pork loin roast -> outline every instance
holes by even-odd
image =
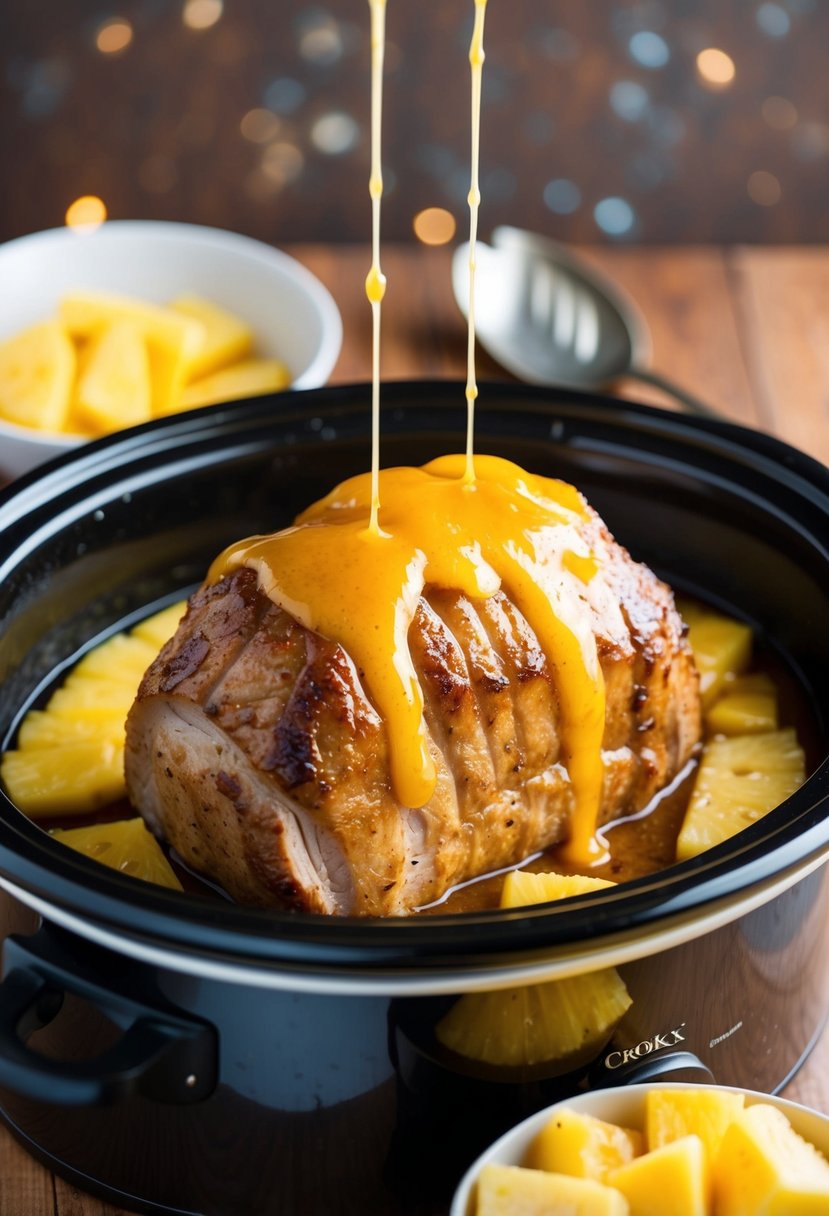
[[[179,629],[147,672],[127,722],[126,776],[130,798],[154,832],[169,843],[189,866],[215,881],[241,903],[343,915],[402,915],[436,899],[455,884],[514,863],[567,837],[574,801],[562,747],[561,717],[553,672],[527,622],[504,592],[474,601],[456,592],[426,586],[409,633],[410,650],[424,695],[429,748],[438,771],[434,795],[416,810],[399,804],[390,779],[388,733],[353,662],[341,646],[305,628],[259,591],[255,571],[243,567],[193,595]],[[610,589],[613,612],[587,600],[607,692],[600,823],[641,810],[685,765],[700,739],[698,679],[670,589],[617,545],[594,512],[585,526],[602,570],[605,605]]]

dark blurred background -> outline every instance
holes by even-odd
[[[369,9],[366,0],[112,0],[0,0],[0,239],[63,223],[72,201],[87,195],[102,200],[108,216],[186,220],[235,229],[279,244],[296,240],[367,241],[369,233]],[[487,10],[481,167],[483,235],[496,223],[514,223],[577,242],[819,242],[829,236],[829,4],[824,0],[591,0],[491,0]],[[469,44],[473,0],[388,0],[384,138],[385,198],[382,233],[386,239],[415,239],[415,216],[436,207],[417,223],[421,238],[437,243],[466,228],[469,169]]]

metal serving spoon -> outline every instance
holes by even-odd
[[[597,387],[626,376],[659,388],[679,402],[687,411],[706,416],[721,417],[717,411],[659,374],[644,367],[650,352],[650,339],[643,319],[632,303],[612,284],[554,240],[505,226],[494,229],[491,245],[476,243],[475,315],[477,336],[483,348],[506,369],[527,382],[587,388]],[[453,289],[460,309],[467,316],[469,291],[468,244],[463,244],[454,253],[452,268]]]

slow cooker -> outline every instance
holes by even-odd
[[[819,1035],[828,1008],[826,858],[829,853],[829,767],[826,752],[829,675],[829,473],[813,460],[762,433],[596,396],[494,383],[481,388],[476,447],[578,485],[621,542],[668,581],[751,623],[799,685],[811,717],[812,774],[800,790],[755,826],[696,859],[596,894],[531,908],[377,921],[281,914],[146,886],[63,848],[4,799],[0,829],[3,977],[0,987],[0,1114],[21,1142],[52,1170],[128,1209],[219,1216],[350,1214],[420,1216],[445,1212],[453,1186],[477,1151],[500,1130],[550,1101],[586,1088],[663,1076],[775,1090],[785,1083]],[[305,505],[368,463],[368,389],[357,385],[263,398],[162,420],[85,446],[9,487],[0,500],[0,734],[8,747],[22,714],[87,647],[197,586],[215,553],[238,537],[283,526]],[[555,981],[616,966],[633,1002],[611,1035],[585,1057],[510,1068],[477,1066],[441,1048],[434,1026],[460,994]],[[464,392],[459,383],[394,383],[383,390],[383,464],[420,464],[464,444]]]

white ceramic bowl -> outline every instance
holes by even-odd
[[[602,1089],[582,1094],[555,1104],[526,1119],[499,1138],[473,1163],[460,1182],[453,1199],[449,1216],[473,1216],[475,1187],[480,1170],[487,1164],[520,1165],[533,1139],[559,1108],[565,1107],[628,1127],[644,1129],[645,1095],[652,1089],[692,1089],[700,1086],[666,1082]],[[785,1113],[796,1132],[813,1143],[824,1155],[829,1156],[829,1118],[816,1111],[774,1096],[735,1087],[716,1087],[731,1092],[744,1094],[748,1105],[760,1102],[773,1105]]]
[[[44,231],[0,245],[0,341],[55,313],[60,297],[69,291],[87,289],[110,291],[161,303],[185,291],[202,295],[238,314],[252,326],[260,355],[279,358],[290,368],[293,388],[313,388],[325,383],[336,361],[342,340],[342,320],[330,293],[306,268],[284,253],[250,238],[221,230],[187,224],[146,221],[113,221],[88,234],[67,228]],[[0,420],[0,470],[8,477],[15,477],[83,441],[77,437],[45,434]]]

